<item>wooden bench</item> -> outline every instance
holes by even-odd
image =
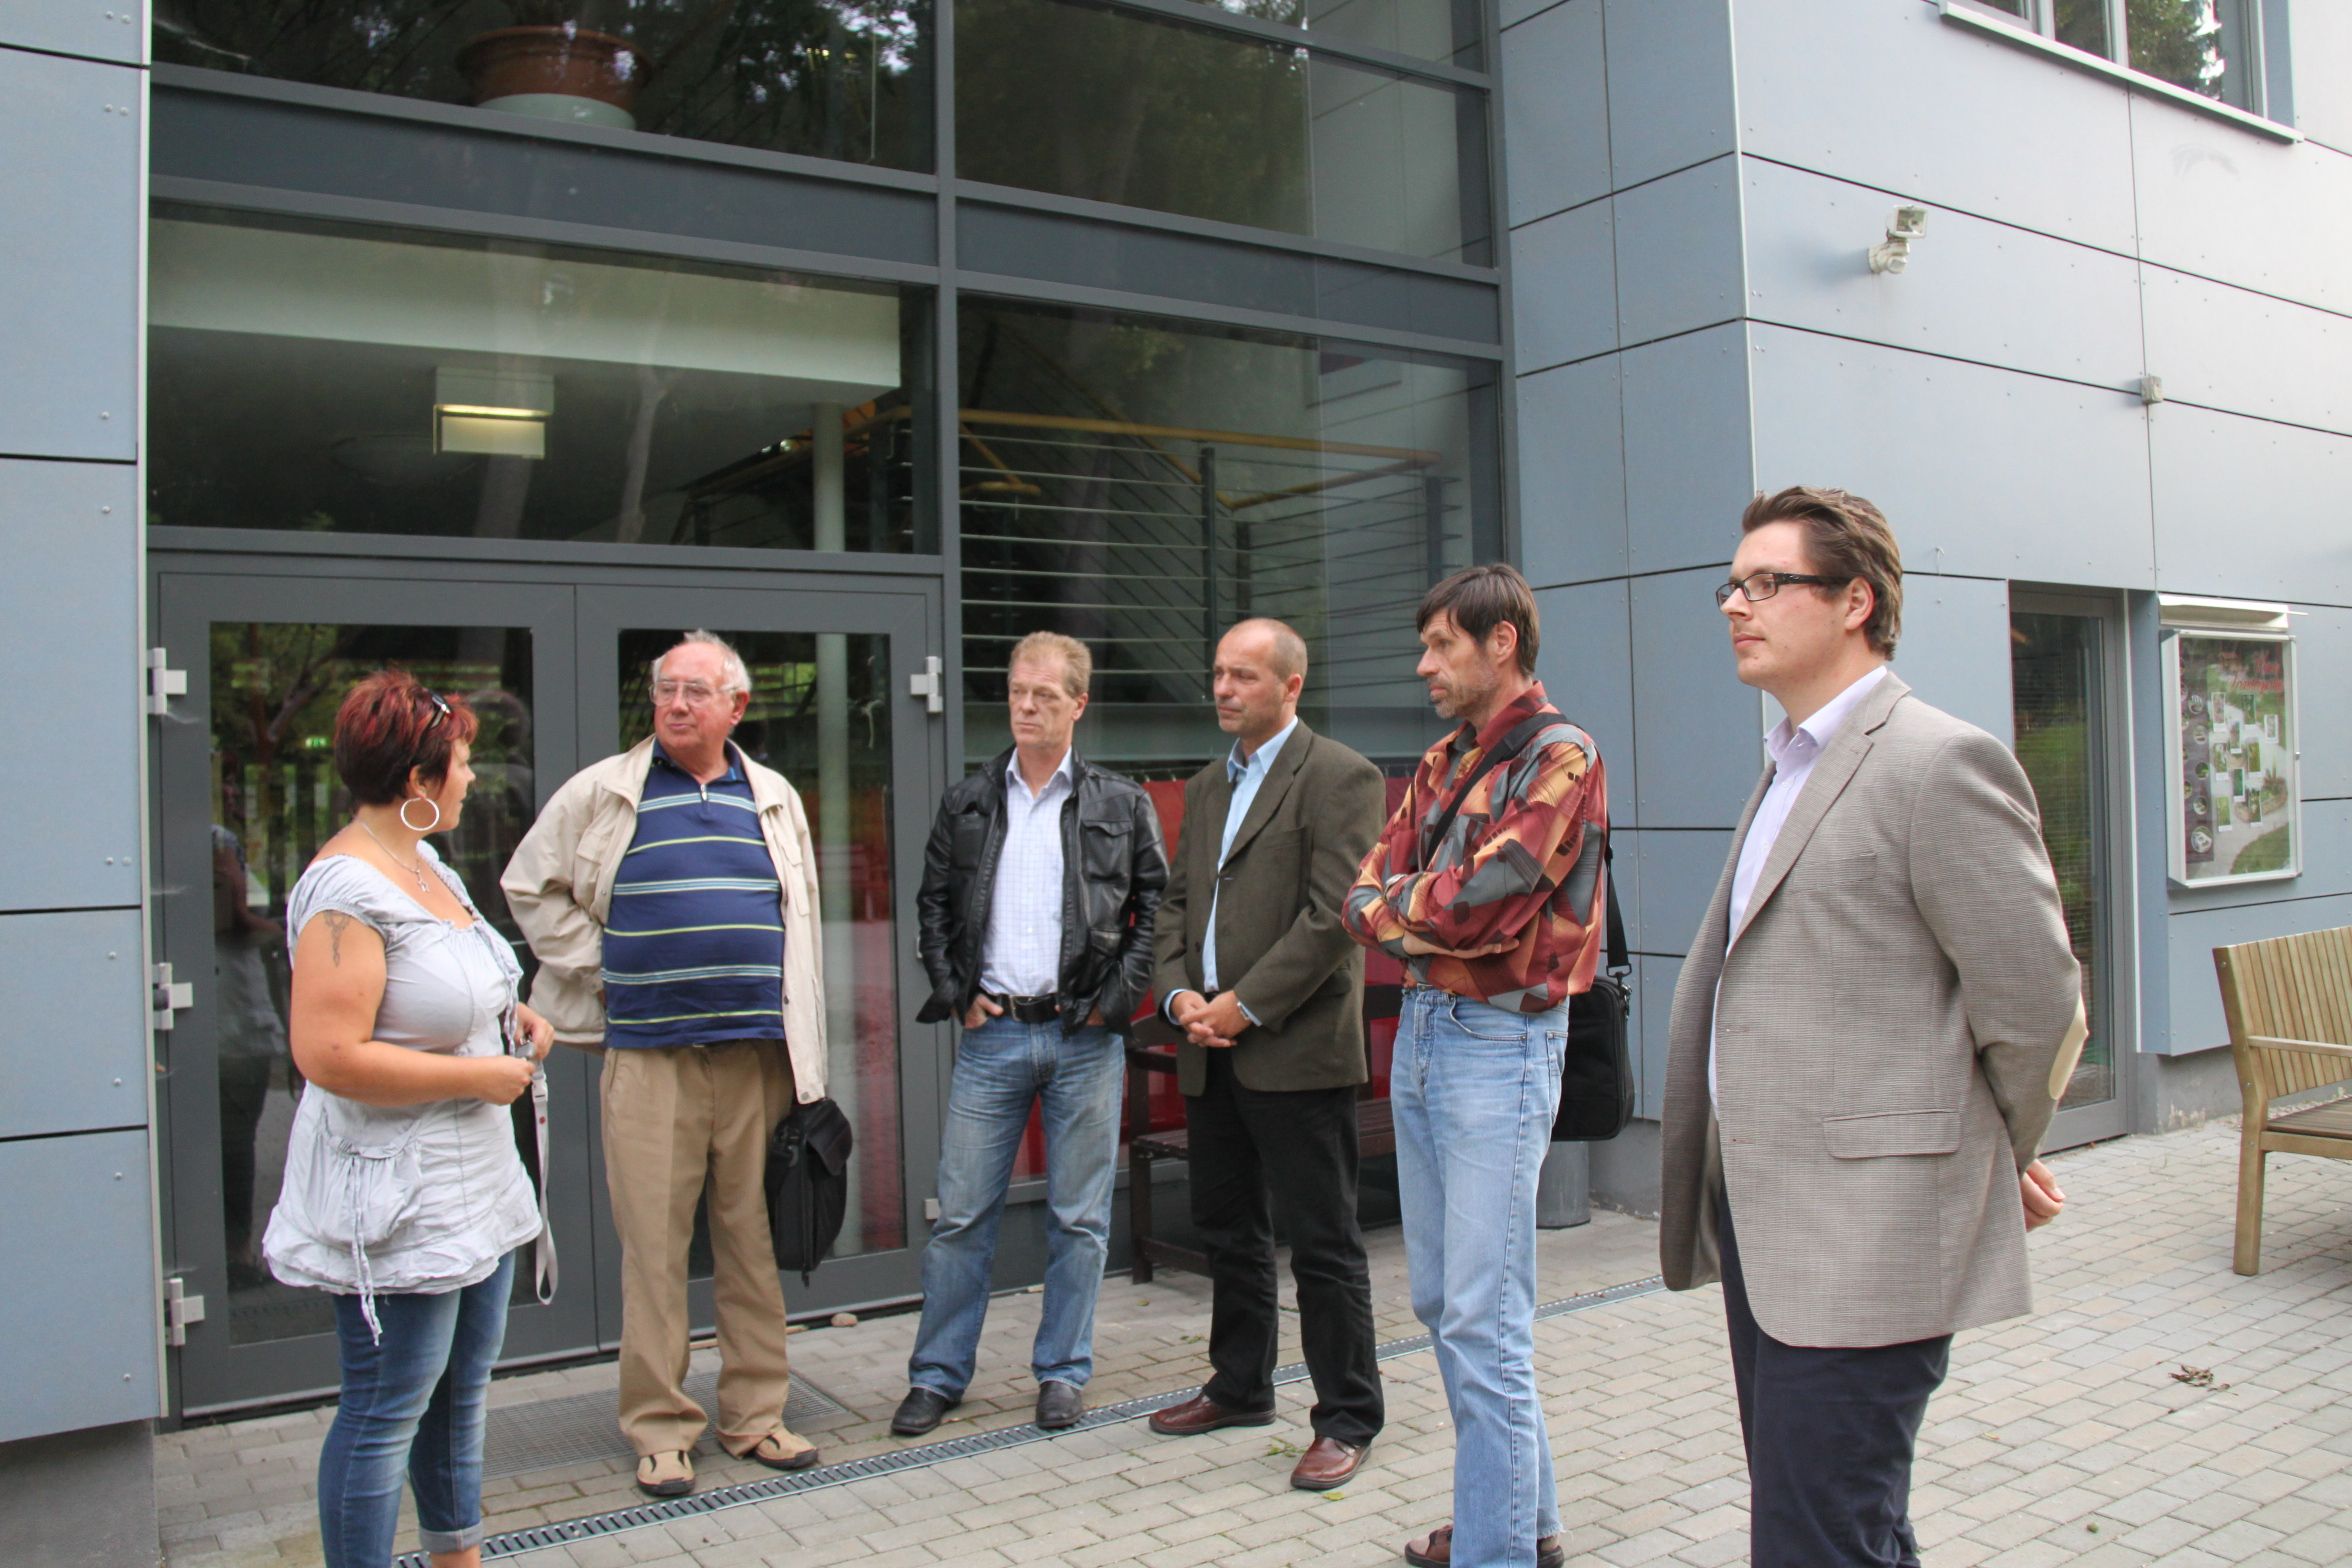
[[[2352,926],[2213,948],[2243,1107],[2234,1268],[2241,1276],[2258,1274],[2266,1156],[2280,1152],[2352,1160],[2352,1099],[2340,1098],[2300,1109],[2278,1110],[2274,1104],[2283,1098],[2352,1081]]]
[[[1209,1263],[1202,1252],[1173,1243],[1156,1234],[1153,1203],[1153,1166],[1161,1160],[1189,1160],[1189,1127],[1133,1134],[1129,1144],[1129,1214],[1133,1251],[1129,1278],[1135,1283],[1149,1283],[1158,1264],[1206,1275]],[[1176,1072],[1175,1049],[1129,1043],[1126,1048],[1128,1067],[1128,1126],[1139,1129],[1148,1125],[1151,1075]],[[1386,1098],[1372,1098],[1369,1079],[1359,1093],[1356,1114],[1360,1158],[1395,1154],[1395,1134],[1390,1104]],[[1401,1007],[1401,987],[1373,985],[1366,987],[1365,1040],[1367,1067],[1370,1061],[1370,1028],[1376,1018],[1394,1018]]]

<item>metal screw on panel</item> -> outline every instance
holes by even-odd
[[[119,1076],[112,1079],[112,1085],[116,1087],[122,1087],[123,1081]]]

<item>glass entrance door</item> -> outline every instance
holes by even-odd
[[[480,718],[474,784],[459,829],[439,842],[484,914],[533,963],[496,883],[517,842],[564,779],[648,733],[648,664],[686,629],[703,625],[735,641],[757,688],[738,742],[800,790],[819,853],[831,1095],[850,1114],[858,1140],[848,1219],[839,1246],[810,1287],[786,1280],[794,1316],[915,1295],[937,1139],[942,1031],[913,1023],[924,993],[910,926],[928,817],[946,761],[940,723],[910,688],[940,625],[936,585],[861,577],[822,590],[622,585],[612,576],[566,582],[465,580],[465,568],[413,564],[397,577],[358,578],[345,561],[192,556],[158,561],[154,587],[156,637],[189,684],[158,728],[154,755],[157,956],[194,984],[194,1003],[163,1038],[167,1268],[207,1305],[173,1360],[178,1411],[197,1414],[332,1392],[339,1378],[327,1298],[276,1284],[259,1262],[259,1240],[277,1196],[293,1109],[302,1087],[287,1040],[286,898],[305,865],[350,815],[330,758],[333,714],[352,681],[386,664],[402,664],[435,689],[464,693]],[[602,1169],[594,1055],[558,1047],[551,1057],[551,1200],[564,1288],[543,1308],[520,1279],[504,1353],[508,1363],[589,1353],[618,1344],[619,1266]],[[708,1243],[696,1239],[696,1323],[710,1323]]]
[[[2117,894],[2129,885],[2113,826],[2129,819],[2123,759],[2128,755],[2119,732],[2120,625],[2114,609],[2101,600],[2019,592],[2012,600],[2012,677],[2015,748],[2035,791],[2073,948],[2081,968],[2089,1036],[2044,1145],[2058,1149],[2128,1132],[2124,1077],[2131,1051],[2120,1030],[2128,1012],[2116,1000],[2130,994],[2129,898]]]
[[[307,863],[350,816],[331,758],[332,718],[351,683],[386,664],[403,665],[434,689],[464,694],[481,720],[472,758],[477,775],[458,829],[436,843],[484,914],[529,959],[496,885],[507,857],[576,752],[571,694],[563,673],[571,638],[571,591],[540,586],[275,575],[265,568],[233,576],[164,570],[157,578],[155,626],[172,662],[188,673],[188,694],[171,702],[154,749],[158,882],[154,897],[159,955],[193,985],[194,1003],[163,1038],[164,1118],[168,1148],[166,1267],[207,1303],[176,1363],[179,1409],[192,1413],[334,1389],[338,1379],[331,1305],[323,1294],[278,1285],[260,1262],[260,1240],[277,1197],[300,1076],[289,1050],[287,897]],[[505,1348],[510,1359],[550,1355],[594,1342],[595,1307],[590,1291],[568,1290],[546,1308],[519,1287]],[[590,1244],[585,1140],[576,1136],[552,1150],[552,1209],[559,1250],[585,1271]],[[591,1077],[575,1052],[551,1061],[552,1122],[580,1127]],[[523,1139],[525,1163],[536,1165],[536,1139]]]
[[[779,771],[800,795],[816,847],[821,902],[829,1096],[844,1109],[856,1133],[847,1218],[835,1252],[810,1285],[788,1276],[785,1295],[792,1314],[905,1298],[919,1291],[919,1247],[928,1230],[920,1215],[937,1149],[937,1092],[927,1050],[902,1051],[902,1041],[927,1040],[937,1031],[913,1022],[926,990],[913,957],[914,897],[940,756],[927,703],[910,693],[909,676],[921,672],[937,605],[926,589],[877,587],[816,591],[581,588],[578,597],[577,665],[584,761],[625,749],[651,734],[650,663],[693,627],[725,637],[741,654],[753,682],[752,703],[734,739],[753,760]],[[618,1335],[618,1251],[601,1182],[595,1192],[600,1296],[613,1305],[601,1320],[608,1343]],[[709,1242],[699,1213],[690,1257],[691,1309],[698,1328],[711,1323]]]

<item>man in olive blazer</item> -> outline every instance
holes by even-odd
[[[1663,1112],[1661,1245],[1664,1280],[1678,1291],[1721,1279],[1752,1488],[1752,1562],[1760,1568],[1918,1563],[1907,1507],[1913,1444],[1957,1330],[2030,1311],[2025,1232],[2055,1216],[2064,1198],[2035,1154],[2081,1043],[2080,982],[2027,776],[1998,739],[1924,703],[1885,666],[1900,626],[1901,559],[1878,509],[1845,491],[1794,489],[1752,503],[1721,603],[1740,679],[1773,695],[1786,711],[1681,974],[1671,1014]]]
[[[1363,954],[1341,926],[1341,902],[1383,821],[1383,776],[1364,757],[1296,720],[1307,652],[1295,631],[1276,620],[1244,620],[1221,639],[1212,676],[1219,723],[1236,745],[1187,782],[1183,831],[1155,929],[1155,981],[1166,1021],[1179,1032],[1179,1084],[1187,1100],[1191,1205],[1213,1278],[1210,1379],[1199,1395],[1154,1414],[1152,1428],[1170,1436],[1272,1422],[1278,1326],[1275,1222],[1291,1242],[1305,1356],[1315,1385],[1314,1439],[1292,1472],[1293,1486],[1324,1491],[1348,1480],[1384,1420],[1364,1244],[1356,1216],[1356,1087],[1367,1079],[1362,1020]]]

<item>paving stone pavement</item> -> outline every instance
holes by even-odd
[[[2054,1156],[2070,1205],[2062,1221],[2032,1238],[2039,1314],[1961,1336],[1923,1435],[1912,1509],[1930,1568],[2241,1564],[2336,1565],[2352,1555],[2352,1169],[2286,1156],[2272,1160],[2264,1275],[2245,1280],[2229,1270],[2237,1129],[2229,1122]],[[1390,1424],[1356,1483],[1318,1498],[1285,1485],[1312,1392],[1285,1388],[1278,1425],[1170,1441],[1135,1420],[517,1556],[524,1568],[718,1568],[815,1563],[997,1565],[1394,1563],[1402,1541],[1447,1516],[1452,1448],[1434,1362],[1424,1350],[1385,1362]],[[1571,1563],[1719,1565],[1746,1560],[1746,1487],[1716,1291],[1637,1296],[1537,1324],[1536,1340]],[[191,1429],[158,1438],[157,1467],[171,1568],[269,1568],[318,1560],[309,1484],[328,1410]],[[1091,1402],[1188,1391],[1204,1376],[1207,1282],[1169,1272],[1149,1286],[1105,1283]],[[848,1409],[808,1432],[831,1462],[913,1446],[886,1433],[914,1323],[901,1315],[796,1337],[796,1368]],[[493,1531],[590,1516],[636,1502],[625,1457],[492,1480],[484,1501]],[[1542,1299],[1554,1299],[1654,1273],[1654,1224],[1603,1212],[1592,1225],[1541,1237]],[[931,1439],[1026,1422],[1034,1393],[1024,1367],[1038,1298],[1016,1293],[994,1305],[972,1399]],[[1413,1334],[1398,1231],[1373,1235],[1378,1328],[1384,1340]],[[609,1364],[501,1379],[494,1400],[521,1403],[612,1387]],[[706,1446],[698,1462],[705,1490],[768,1475]]]

